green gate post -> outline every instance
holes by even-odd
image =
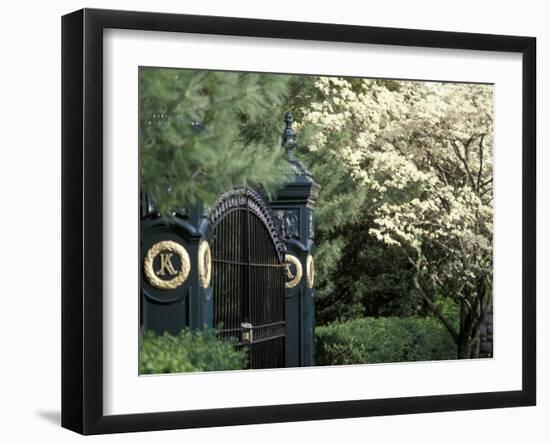
[[[205,288],[201,283],[199,268],[199,249],[201,242],[206,239],[208,226],[203,213],[203,204],[191,208],[175,210],[169,219],[162,219],[149,196],[143,192],[141,204],[141,268],[142,275],[141,286],[140,323],[143,330],[151,330],[158,334],[166,332],[177,334],[184,328],[196,329],[211,328],[213,307],[211,285]],[[170,270],[179,274],[183,266],[188,269],[187,276],[182,283],[177,282],[170,287],[158,287],[147,274],[146,258],[149,251],[154,251],[152,265],[154,269],[159,270],[159,256],[169,252]],[[166,242],[173,242],[183,248],[183,254],[166,249]],[[167,277],[166,282],[171,283]]]
[[[314,291],[314,208],[320,188],[301,162],[294,157],[293,152],[296,146],[296,134],[292,127],[292,114],[288,111],[285,115],[285,127],[282,144],[286,152],[286,163],[283,170],[288,182],[278,191],[270,203],[278,227],[287,247],[287,273],[285,313],[286,317],[286,367],[310,366],[314,365],[315,342],[314,337],[315,318]]]

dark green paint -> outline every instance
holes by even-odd
[[[151,196],[143,194],[141,200],[141,289],[140,322],[143,329],[152,330],[160,334],[167,332],[175,334],[187,327],[191,329],[211,328],[213,319],[213,292],[211,287],[206,289],[201,288],[198,273],[198,246],[201,239],[211,240],[211,226],[205,209],[201,204],[191,208],[178,208],[167,222],[159,216]],[[306,262],[308,254],[314,254],[315,248],[314,241],[313,210],[320,188],[305,168],[293,155],[296,144],[296,134],[292,128],[292,116],[288,112],[285,116],[286,127],[282,137],[287,160],[283,171],[287,179],[286,184],[278,190],[269,203],[276,220],[279,215],[279,235],[284,236],[287,251],[297,256],[302,264],[303,274],[301,281],[296,287],[286,290],[285,318],[286,322],[286,367],[314,366],[315,290],[307,288],[307,275]],[[173,290],[159,290],[151,287],[143,275],[143,258],[152,245],[161,240],[173,240],[184,246],[189,255],[191,268],[188,278],[180,287]]]

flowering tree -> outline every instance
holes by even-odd
[[[352,181],[354,189],[351,204],[360,206],[358,225],[363,220],[369,234],[402,254],[411,266],[411,285],[414,293],[445,326],[455,341],[459,358],[477,357],[479,350],[479,328],[492,301],[492,216],[493,212],[492,163],[493,124],[492,117],[492,86],[486,85],[319,77],[314,85],[316,99],[300,110],[301,126],[317,126],[318,131],[309,142],[309,156],[313,158],[328,157],[332,165],[339,164],[345,172],[332,178],[337,182]],[[454,322],[441,308],[442,299],[452,299],[460,312],[458,322]]]

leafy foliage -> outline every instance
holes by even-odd
[[[236,351],[230,343],[223,342],[216,338],[212,332],[206,331],[198,331],[192,332],[185,330],[176,336],[167,333],[159,336],[150,331],[144,332],[141,337],[139,366],[141,374],[177,373],[188,372],[244,369],[246,365],[247,356],[245,352]]]
[[[358,319],[346,322],[336,322],[326,326],[316,327],[316,357],[318,365],[342,365],[374,363],[445,360],[456,358],[456,347],[452,338],[440,322],[432,317],[383,317]]]
[[[280,129],[278,133],[272,128],[262,128],[262,139],[247,133],[244,129],[256,121],[266,121],[265,115],[270,113],[272,108],[282,101],[288,88],[289,76],[276,75],[141,67],[139,77],[140,129],[140,161],[142,190],[150,193],[164,215],[168,215],[171,208],[188,206],[199,202],[210,204],[222,193],[236,186],[243,185],[262,186],[267,193],[282,181],[277,166],[282,157],[282,150],[272,148],[280,145]],[[277,123],[280,128],[282,120]]]

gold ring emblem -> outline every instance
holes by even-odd
[[[300,260],[294,255],[290,254],[286,254],[285,259],[285,263],[286,267],[285,272],[287,281],[286,282],[286,288],[293,288],[298,285],[302,278],[302,266]]]
[[[199,276],[200,284],[202,288],[208,288],[211,282],[212,268],[211,248],[209,244],[205,239],[200,242],[198,253],[198,272]]]
[[[170,290],[175,289],[185,282],[189,274],[190,268],[190,261],[189,256],[185,248],[180,244],[174,241],[167,240],[158,242],[149,249],[144,260],[144,273],[150,285],[155,288],[163,290]],[[157,257],[159,258],[158,263],[159,267],[156,271],[154,267]],[[167,279],[160,277],[171,277],[173,278]],[[178,265],[179,261],[179,271],[176,269]],[[174,255],[179,259],[175,259]]]
[[[309,288],[313,288],[315,275],[314,262],[312,255],[308,255],[307,258],[306,264],[307,282],[307,287]]]

